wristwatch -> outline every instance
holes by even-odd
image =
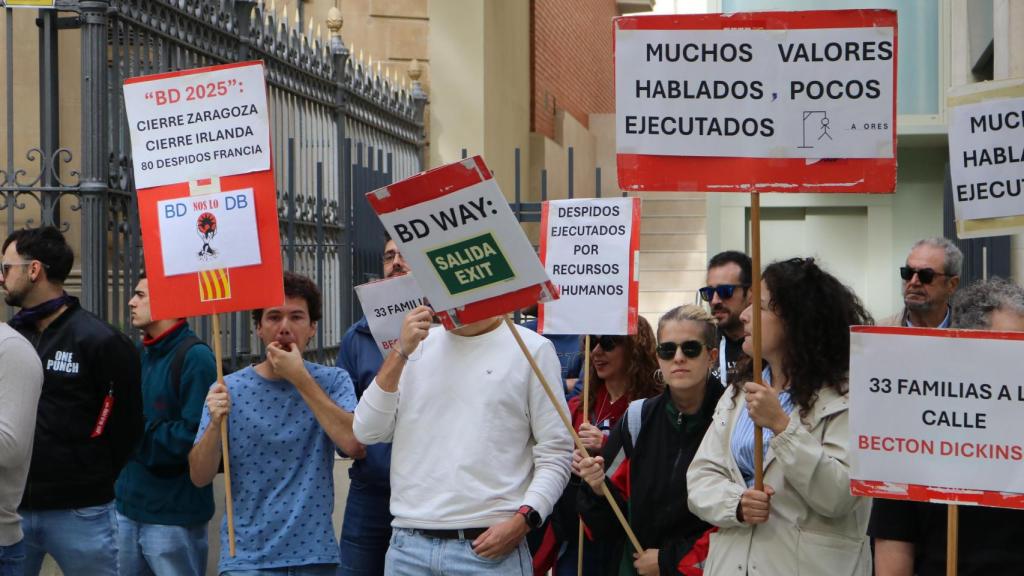
[[[523,516],[528,527],[532,529],[537,529],[543,524],[543,520],[540,514],[529,505],[522,505],[517,511],[517,513]]]

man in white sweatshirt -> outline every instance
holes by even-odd
[[[479,574],[531,575],[532,567],[524,536],[548,515],[568,481],[573,441],[502,318],[497,316],[448,331],[431,325],[432,310],[421,306],[406,315],[398,347],[387,356],[374,382],[367,389],[355,412],[354,434],[364,444],[392,441],[391,486],[392,537],[386,558],[385,573],[399,576],[431,572],[448,576]],[[560,365],[552,343],[525,328],[516,328],[550,384],[560,382]],[[566,408],[560,393],[557,400]]]

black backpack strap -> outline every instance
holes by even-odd
[[[183,369],[183,365],[187,354],[192,347],[196,345],[206,345],[201,339],[194,335],[190,335],[185,338],[176,346],[170,366],[169,376],[171,385],[176,399],[180,401],[181,375]]]

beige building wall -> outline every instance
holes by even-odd
[[[460,159],[464,148],[469,156],[481,154],[494,173],[500,187],[508,198],[513,198],[515,178],[514,149],[521,149],[521,174],[525,187],[530,146],[529,131],[529,3],[525,0],[485,0],[470,2],[459,0],[430,0],[429,5],[430,35],[427,43],[433,81],[430,95],[429,126],[429,167],[435,167]]]

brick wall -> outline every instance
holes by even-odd
[[[612,39],[612,18],[617,15],[615,0],[531,0],[531,130],[554,139],[554,119],[556,110],[561,109],[571,114],[586,127],[589,113],[614,113],[614,85]]]

